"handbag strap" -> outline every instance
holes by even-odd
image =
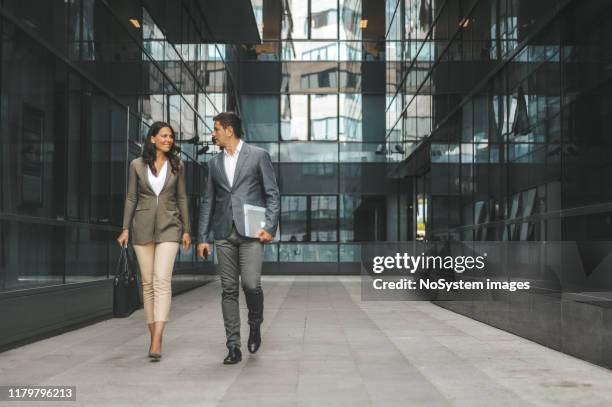
[[[129,268],[127,256],[127,248],[122,246],[121,245],[121,250],[120,255],[117,261],[115,269],[115,276],[116,278],[121,276],[126,273],[129,277]],[[117,271],[121,266],[121,270],[118,274]]]

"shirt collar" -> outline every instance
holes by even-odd
[[[242,139],[240,139],[238,144],[234,153],[234,155],[230,155],[227,150],[228,149],[224,149],[224,154],[227,156],[235,156],[239,154],[241,150],[243,143]]]

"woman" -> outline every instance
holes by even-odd
[[[123,230],[117,239],[118,243],[123,247],[127,246],[131,231],[132,242],[140,268],[143,293],[144,312],[151,336],[149,356],[154,361],[158,361],[161,357],[162,338],[171,303],[171,280],[174,263],[180,241],[186,251],[191,245],[189,216],[185,182],[185,167],[178,157],[174,139],[174,131],[168,123],[156,122],[150,126],[141,156],[131,161],[129,168],[128,191],[124,207]]]

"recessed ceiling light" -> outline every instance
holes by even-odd
[[[360,22],[360,28],[365,29],[366,29],[368,24],[368,20],[366,19],[362,19]]]
[[[130,22],[134,28],[140,28],[140,24],[138,20],[139,19],[129,19]]]

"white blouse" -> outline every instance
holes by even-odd
[[[162,166],[157,177],[152,173],[151,168],[147,165],[148,171],[148,179],[151,186],[158,197],[163,188],[165,181],[167,170],[167,166],[168,160],[166,160]]]

